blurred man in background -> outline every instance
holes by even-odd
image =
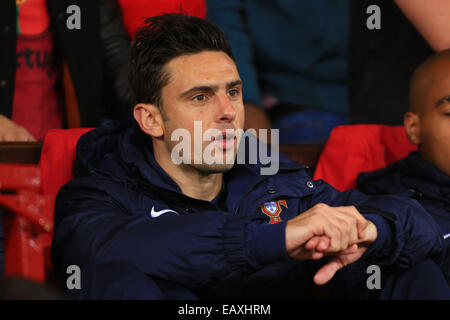
[[[412,77],[410,91],[410,110],[404,116],[404,126],[408,137],[411,142],[419,147],[417,152],[412,152],[408,157],[380,170],[360,174],[357,181],[359,188],[363,191],[370,194],[396,194],[410,197],[418,200],[440,226],[446,249],[447,257],[442,267],[448,281],[450,284],[450,49],[436,54],[429,58],[418,67]]]

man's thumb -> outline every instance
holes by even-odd
[[[323,285],[330,281],[339,269],[340,269],[345,266],[344,265],[338,258],[334,257],[328,263],[321,267],[317,273],[315,275],[313,281],[318,285]]]

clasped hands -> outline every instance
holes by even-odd
[[[331,207],[321,202],[298,216],[288,221],[286,225],[286,248],[288,253],[292,258],[304,260],[312,259],[317,260],[329,255],[332,259],[318,270],[313,279],[317,285],[322,285],[330,281],[337,271],[345,266],[358,260],[372,243],[377,239],[378,234],[376,226],[370,221],[364,218],[354,206]]]

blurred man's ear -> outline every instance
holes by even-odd
[[[412,112],[407,112],[404,117],[404,125],[406,133],[409,139],[413,144],[418,145],[420,144],[420,119],[418,115]]]
[[[138,123],[142,131],[151,136],[155,138],[158,138],[162,136],[164,132],[163,127],[163,121],[161,113],[159,108],[152,104],[148,104],[138,103],[134,108],[134,117]]]

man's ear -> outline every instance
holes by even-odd
[[[138,103],[140,104],[135,105],[134,110],[134,117],[138,123],[142,131],[151,136],[155,138],[158,138],[162,136],[164,132],[163,128],[163,121],[160,110],[159,108],[152,104]]]
[[[404,125],[406,133],[409,139],[413,144],[418,145],[420,144],[420,119],[418,115],[412,112],[407,112],[404,117]]]

